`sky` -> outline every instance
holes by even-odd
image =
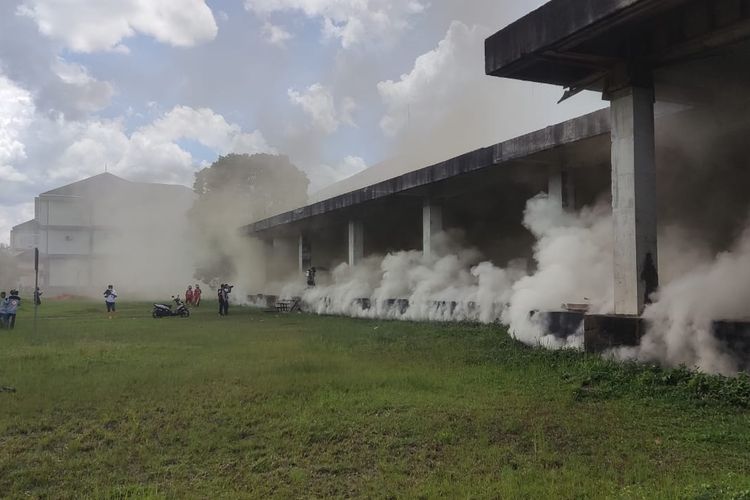
[[[33,217],[33,198],[41,192],[106,171],[131,180],[192,185],[194,173],[227,153],[284,153],[311,178],[311,193],[385,160],[409,153],[414,169],[604,107],[599,95],[585,93],[558,105],[563,89],[484,76],[483,43],[486,37],[542,4],[542,0],[164,0],[3,0],[0,4],[0,243],[8,243],[10,227]]]

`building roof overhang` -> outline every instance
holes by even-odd
[[[744,0],[552,0],[541,7],[489,37],[485,43],[485,61],[487,75],[565,86],[572,90],[606,90],[614,80],[641,75],[649,75],[653,70],[673,64],[710,56],[725,51],[727,47],[750,39],[750,1]]]

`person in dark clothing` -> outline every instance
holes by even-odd
[[[222,283],[219,287],[217,291],[217,296],[219,304],[219,315],[222,316],[224,315],[224,284]]]
[[[229,295],[234,287],[227,284],[221,284],[219,288],[217,293],[219,302],[219,313],[222,317],[228,315],[229,305]]]
[[[41,297],[42,293],[38,286],[36,288],[33,295],[35,305],[41,305]]]
[[[651,253],[649,251],[645,257],[644,266],[640,277],[645,283],[644,300],[644,304],[651,304],[653,301],[652,296],[657,290],[659,286],[658,273]]]
[[[310,287],[314,287],[316,286],[315,282],[316,276],[316,268],[314,267],[310,267],[306,272],[306,276],[307,286]]]
[[[220,310],[220,314],[224,316],[228,315],[229,305],[229,295],[233,289],[233,285],[223,284],[219,290]]]

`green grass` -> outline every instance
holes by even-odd
[[[0,386],[14,386],[16,393],[0,392],[0,497],[180,498],[353,497],[404,498],[750,498],[750,390],[747,377],[732,380],[630,365],[618,365],[578,353],[527,348],[513,341],[498,327],[401,323],[299,315],[280,316],[235,308],[229,318],[219,318],[207,302],[190,319],[150,319],[148,304],[122,304],[117,319],[107,320],[101,304],[46,302],[41,310],[38,332],[33,333],[27,305],[14,332],[0,330]]]

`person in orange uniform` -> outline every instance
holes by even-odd
[[[199,284],[196,284],[193,293],[193,304],[195,307],[199,307],[201,299],[201,294],[202,292],[200,288]]]

